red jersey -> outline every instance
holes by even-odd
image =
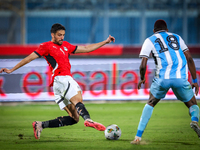
[[[72,76],[71,73],[71,65],[69,61],[69,56],[72,52],[73,54],[77,48],[77,46],[72,45],[66,41],[63,41],[63,44],[61,45],[56,44],[50,41],[49,42],[45,42],[40,44],[39,48],[35,51],[34,51],[39,57],[43,56],[46,60],[52,72],[53,79],[52,80],[51,85],[53,85],[53,81],[55,76],[63,76],[67,75]]]

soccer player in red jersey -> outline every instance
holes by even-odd
[[[28,56],[22,60],[15,66],[11,69],[3,68],[0,70],[0,74],[1,72],[11,73],[21,67],[33,60],[39,57],[43,56],[46,60],[49,65],[52,72],[52,77],[53,75],[51,86],[52,84],[55,97],[55,101],[59,106],[61,110],[64,110],[70,115],[68,116],[57,117],[56,119],[40,122],[42,121],[35,121],[32,123],[34,132],[34,137],[39,140],[42,129],[47,128],[51,128],[63,126],[72,125],[78,123],[79,119],[79,115],[85,120],[83,124],[87,127],[92,127],[100,131],[105,131],[105,126],[92,120],[91,119],[88,111],[83,103],[82,92],[80,87],[77,83],[72,77],[70,69],[71,67],[69,60],[69,55],[72,53],[76,54],[77,53],[87,53],[95,50],[105,45],[115,41],[114,37],[110,35],[107,39],[101,42],[84,46],[75,46],[71,44],[64,40],[65,32],[65,27],[62,25],[57,23],[52,26],[51,31],[51,35],[52,39],[48,42],[41,43],[38,49],[37,49]]]

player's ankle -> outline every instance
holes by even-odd
[[[93,120],[89,118],[88,117],[85,121],[93,122]]]

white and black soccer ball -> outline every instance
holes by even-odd
[[[118,140],[121,136],[121,130],[116,124],[112,124],[112,125],[107,126],[105,132],[104,130],[104,134],[106,138],[106,139],[111,140]]]

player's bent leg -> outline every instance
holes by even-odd
[[[185,104],[189,109],[189,113],[191,117],[191,121],[190,126],[197,134],[200,139],[200,128],[198,123],[199,119],[199,108],[197,104],[195,96],[193,96],[191,100],[187,102],[185,102]]]
[[[73,110],[71,114],[71,109],[68,109],[67,108],[67,107],[63,108],[66,110],[66,109],[68,110],[69,115],[72,115],[70,116],[65,116],[57,117],[56,119],[40,122],[42,121],[36,121],[32,123],[33,128],[34,132],[34,135],[36,139],[40,139],[40,136],[42,129],[47,128],[52,128],[66,126],[76,124],[79,120],[79,116],[76,111],[76,113],[75,115]]]
[[[40,139],[41,132],[43,128],[42,127],[42,122],[38,121],[34,121],[32,124],[35,138],[38,139]]]
[[[192,105],[189,109],[189,113],[191,117],[191,121],[195,121],[198,122],[199,120],[199,109],[198,105]]]
[[[70,110],[66,107],[64,107],[64,110],[68,110],[67,111],[69,115],[70,116],[65,116],[57,117],[56,119],[45,121],[42,122],[42,126],[43,130],[45,128],[53,128],[65,126],[76,124],[79,120],[79,118],[78,120],[79,116],[73,117],[75,116],[72,110],[72,113],[71,110]],[[70,105],[72,105],[71,103]]]
[[[68,112],[69,116],[73,118],[78,124],[79,120],[79,115],[74,105],[72,104],[68,104],[70,105],[66,105],[68,106],[63,109],[66,110]]]
[[[189,108],[193,105],[197,105],[197,102],[195,96],[194,96],[191,98],[192,99],[187,102],[184,102],[185,105]]]
[[[82,102],[82,97],[81,93],[78,92],[78,94],[71,98],[70,101],[71,103],[75,105],[76,110],[79,115],[85,120],[84,125],[87,127],[91,127],[96,129],[100,131],[104,131],[106,128],[105,126],[97,122],[92,121],[90,117],[89,113],[86,108],[84,104]]]
[[[153,93],[150,93],[149,100],[148,99],[147,104],[153,107],[161,100],[156,98],[151,94]]]
[[[149,121],[149,119],[150,119],[153,112],[154,107],[153,107],[148,104],[146,104],[143,110],[140,120],[137,131],[135,138],[131,143],[132,144],[139,144],[141,140],[141,138],[146,127]]]
[[[198,105],[192,105],[189,109],[190,117],[191,115],[191,121],[193,122],[190,123],[190,127],[196,132],[199,138],[200,138],[200,128],[198,123],[199,119],[199,109]]]
[[[84,120],[89,119],[90,119],[90,117],[89,113],[85,107],[85,106],[82,102],[82,96],[80,92],[80,90],[77,95],[73,96],[70,100],[70,101],[74,106],[74,107],[76,110],[79,116],[80,115]]]
[[[75,107],[76,107],[78,114],[81,115],[84,120],[85,120],[84,125],[87,127],[91,127],[96,129],[100,131],[104,131],[106,128],[105,126],[97,122],[92,121],[90,118],[89,112],[88,112],[83,103],[79,102],[80,103],[77,103]]]
[[[154,107],[150,106],[151,105],[146,104],[143,110],[140,120],[138,127],[137,133],[136,136],[141,137],[142,137],[142,135],[149,121],[149,119],[150,119],[153,112]]]
[[[69,116],[60,116],[62,117],[58,117],[55,119],[42,122],[42,126],[43,130],[45,128],[53,128],[65,126],[72,125],[77,123],[78,122],[71,117]]]
[[[131,144],[139,144],[141,140],[141,138],[146,127],[153,112],[154,107],[160,100],[161,99],[156,99],[150,92],[150,96],[148,101],[143,110],[140,120],[137,131],[136,135],[133,141],[131,141]]]

